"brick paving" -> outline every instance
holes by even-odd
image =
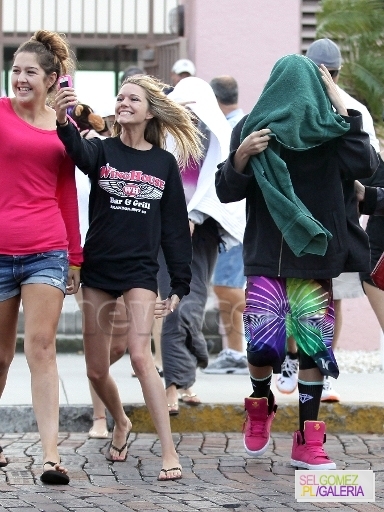
[[[348,435],[327,435],[327,451],[337,464],[337,469],[373,469],[376,476],[376,501],[372,503],[297,503],[294,496],[294,468],[290,467],[291,434],[279,433],[273,434],[270,449],[260,458],[249,458],[244,452],[241,433],[201,433],[173,434],[183,469],[183,480],[163,483],[156,481],[161,464],[159,443],[155,434],[131,434],[128,460],[124,463],[108,463],[103,454],[108,441],[89,439],[86,433],[60,433],[60,451],[64,465],[68,468],[71,481],[68,486],[44,486],[39,479],[41,468],[41,450],[38,433],[9,433],[2,436],[0,443],[11,463],[0,471],[0,512],[21,512],[38,511],[51,512],[74,511],[84,512],[205,511],[214,512],[227,510],[279,512],[292,511],[311,511],[342,512],[347,511],[370,512],[384,510],[384,436],[370,434]]]

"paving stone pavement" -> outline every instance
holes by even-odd
[[[273,434],[270,449],[260,458],[250,458],[245,454],[241,433],[201,433],[173,434],[183,469],[183,479],[175,482],[158,482],[157,477],[161,464],[159,443],[155,434],[131,434],[128,460],[123,463],[108,463],[103,454],[108,444],[107,440],[88,439],[87,433],[60,433],[60,452],[63,464],[68,468],[71,480],[68,486],[51,486],[42,484],[39,479],[41,468],[41,447],[38,433],[10,434],[2,435],[0,442],[11,463],[0,471],[0,512],[18,512],[41,511],[48,512],[77,511],[81,512],[206,511],[214,512],[223,510],[280,512],[287,511],[313,511],[342,512],[347,511],[372,512],[384,509],[384,436],[369,434],[349,435],[328,435],[326,447],[329,454],[336,463],[338,469],[370,469],[375,472],[376,484],[376,501],[372,503],[297,503],[294,496],[294,469],[289,464],[292,436],[284,433]]]

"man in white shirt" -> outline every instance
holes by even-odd
[[[243,320],[242,315],[245,305],[245,295],[244,291],[245,283],[244,269],[242,251],[244,245],[240,243],[225,251],[219,253],[214,273],[212,279],[213,288],[218,300],[220,319],[220,329],[223,341],[223,349],[215,360],[202,371],[211,374],[248,374],[248,366],[244,348]],[[238,84],[232,76],[224,75],[212,79],[210,84],[214,92],[220,108],[232,129],[244,116],[244,111],[238,107]],[[244,208],[243,202],[239,204],[239,208]]]

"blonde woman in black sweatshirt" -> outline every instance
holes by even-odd
[[[90,225],[84,245],[84,262],[81,272],[84,302],[83,336],[88,377],[115,421],[113,437],[105,458],[114,462],[126,461],[128,453],[128,437],[133,425],[124,412],[116,385],[109,372],[110,317],[118,297],[123,295],[128,317],[127,329],[128,345],[132,366],[141,384],[145,401],[160,439],[162,450],[162,467],[158,480],[173,480],[181,478],[181,468],[172,439],[165,392],[151,355],[150,334],[155,312],[157,289],[158,254],[160,246],[164,252],[171,281],[171,291],[168,298],[157,307],[156,314],[165,316],[176,308],[183,296],[189,293],[191,252],[191,243],[187,211],[178,165],[185,165],[189,158],[199,159],[201,154],[199,134],[188,111],[171,100],[163,92],[164,84],[149,76],[140,75],[127,78],[122,85],[116,101],[116,118],[112,138],[86,140],[81,138],[76,129],[66,116],[66,109],[76,104],[76,96],[73,88],[63,88],[56,97],[58,135],[76,164],[91,180],[90,204]],[[178,161],[164,149],[167,131],[175,138]]]

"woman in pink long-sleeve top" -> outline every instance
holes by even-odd
[[[4,389],[9,368],[15,352],[17,322],[20,304],[22,303],[25,321],[24,349],[31,374],[32,400],[43,450],[43,471],[41,479],[45,483],[64,484],[69,482],[67,471],[62,465],[57,446],[59,419],[59,385],[55,345],[56,331],[65,294],[75,293],[79,285],[79,272],[82,260],[74,166],[57,135],[55,111],[47,105],[47,96],[56,89],[59,76],[68,72],[72,63],[67,42],[58,33],[41,30],[19,47],[15,54],[12,70],[12,87],[15,98],[0,98],[0,114],[3,125],[0,150],[0,180],[2,187],[0,198],[1,221],[0,226],[0,396]],[[0,446],[0,466],[5,466],[8,462]]]

